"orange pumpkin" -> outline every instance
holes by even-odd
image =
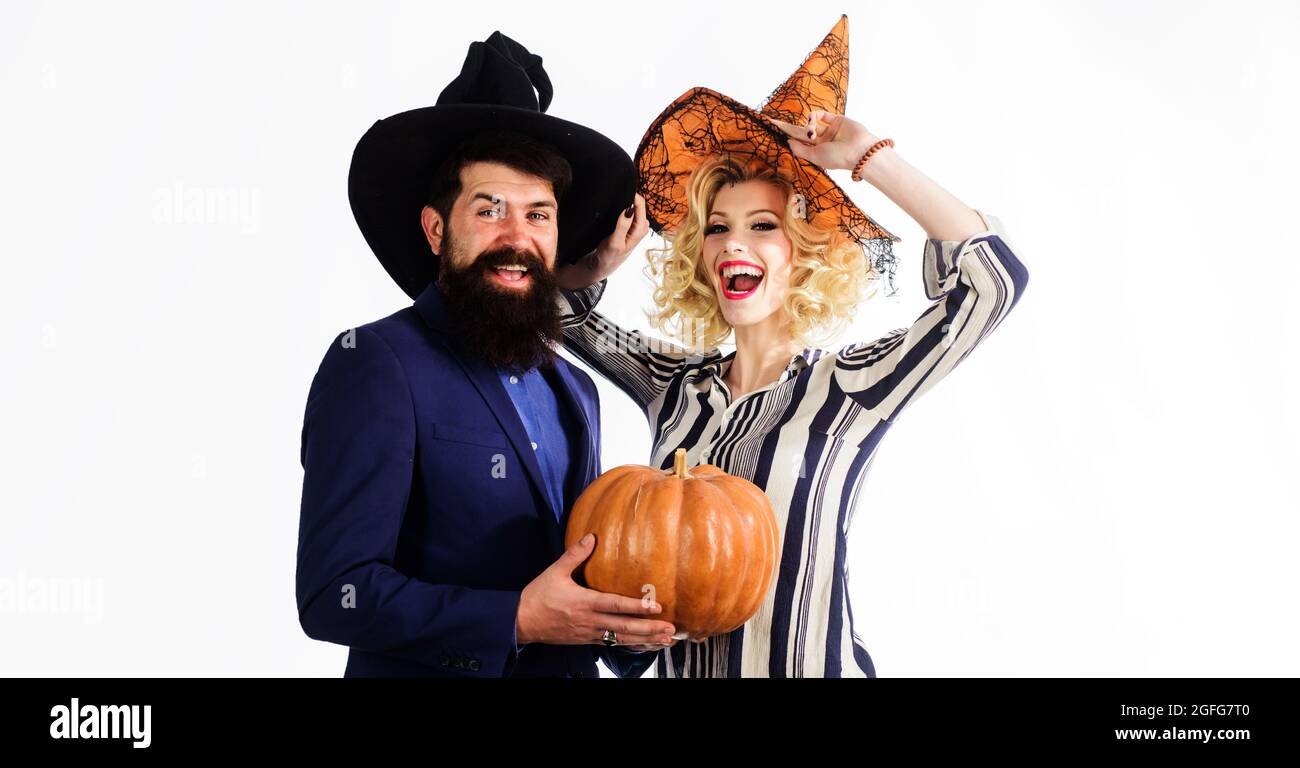
[[[750,482],[707,464],[687,470],[685,449],[676,450],[672,471],[628,464],[607,471],[591,483],[575,503],[566,529],[565,546],[571,546],[588,533],[596,533],[595,551],[579,570],[589,589],[657,600],[664,611],[652,617],[675,624],[678,638],[696,640],[737,629],[759,609],[775,576],[779,553],[779,530],[770,502],[762,490]]]

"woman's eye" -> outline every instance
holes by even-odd
[[[716,234],[727,231],[726,225],[720,224],[712,224],[705,228],[705,234],[708,235]]]
[[[761,231],[770,231],[776,229],[777,225],[772,222],[756,222],[752,227]]]

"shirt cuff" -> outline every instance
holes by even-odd
[[[949,240],[927,239],[922,259],[923,269],[923,279],[927,298],[932,301],[939,299],[954,288],[958,280],[962,256],[975,240],[992,235],[1003,236],[1004,232],[1000,221],[994,216],[973,208],[987,229],[974,234],[963,240]]]
[[[560,290],[557,302],[559,306],[562,327],[568,328],[581,325],[586,322],[592,311],[600,299],[606,287],[608,277],[593,284],[587,288],[577,291]]]

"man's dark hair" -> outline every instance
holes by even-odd
[[[465,166],[474,162],[492,162],[501,164],[521,172],[549,181],[558,204],[572,183],[572,169],[568,161],[551,146],[522,134],[509,131],[496,131],[475,135],[461,143],[443,162],[435,172],[425,203],[439,213],[444,222],[449,222],[452,207],[461,190],[460,173]]]

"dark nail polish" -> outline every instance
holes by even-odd
[[[623,213],[624,217],[631,218],[635,210],[635,205],[626,208]]]

